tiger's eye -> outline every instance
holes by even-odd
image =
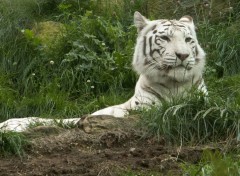
[[[192,39],[193,38],[187,37],[185,40],[185,42],[190,42]]]
[[[159,37],[163,40],[168,41],[170,41],[169,37],[165,36],[163,36]]]

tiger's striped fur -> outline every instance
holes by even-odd
[[[147,19],[138,12],[135,12],[134,17],[134,22],[138,32],[138,36],[132,63],[134,70],[140,75],[135,88],[135,92],[132,98],[123,104],[113,106],[97,111],[91,115],[112,115],[116,117],[123,117],[129,113],[127,111],[150,106],[148,105],[161,104],[161,101],[169,101],[171,98],[179,95],[182,96],[186,94],[188,90],[195,86],[207,96],[207,90],[202,76],[205,63],[205,53],[199,44],[197,38],[194,25],[193,20],[190,16],[185,16],[178,20],[169,20],[163,19],[151,21]]]

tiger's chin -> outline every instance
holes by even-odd
[[[190,70],[194,67],[188,65],[186,65],[188,66],[180,65],[175,68],[177,69],[186,70]]]
[[[177,65],[172,66],[172,65],[164,67],[167,69],[165,69],[166,71],[175,70],[186,70],[184,71],[188,70],[189,71],[194,67],[189,65],[186,66],[181,64],[182,65],[179,65],[175,66]]]
[[[160,70],[156,70],[155,75],[151,75],[151,77],[157,76],[156,77],[162,76],[166,78],[164,79],[167,79],[178,82],[183,82],[190,81],[197,70],[198,70],[197,65],[189,65],[185,66],[181,64],[182,65],[179,65],[169,66],[164,69]],[[144,74],[143,72],[142,74]]]

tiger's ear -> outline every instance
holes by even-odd
[[[137,11],[134,13],[134,24],[137,28],[138,32],[140,32],[147,24],[148,20]]]
[[[183,16],[179,21],[186,22],[191,22],[189,23],[193,22],[193,18],[191,16],[187,15]]]
[[[182,22],[187,25],[192,32],[192,33],[196,38],[196,31],[197,29],[194,24],[193,19],[191,16],[185,15],[187,16],[184,16],[178,21]]]
[[[193,22],[193,18],[191,16],[185,15],[187,16],[183,16],[179,21],[185,23],[186,24],[194,30],[195,30],[195,26]]]

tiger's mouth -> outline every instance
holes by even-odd
[[[180,65],[175,68],[178,68],[187,70],[191,70],[193,68],[191,66],[187,65],[188,66]]]
[[[165,68],[168,70],[179,69],[183,70],[181,69],[186,70],[191,70],[193,67],[188,64],[186,65],[182,64],[178,65],[174,64],[176,65],[169,65]]]
[[[176,57],[167,57],[166,59],[165,57],[162,63],[159,63],[160,65],[162,64],[162,68],[166,69],[167,70],[177,69],[180,70],[191,70],[194,66],[196,63],[194,59],[192,58],[184,60],[177,59]]]

